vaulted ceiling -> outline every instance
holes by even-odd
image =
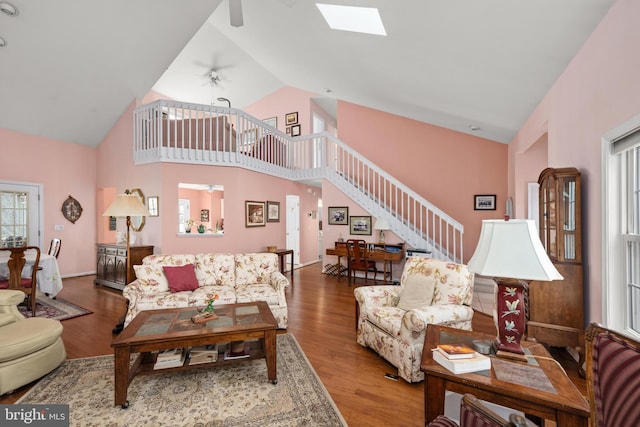
[[[0,49],[0,127],[68,142],[97,146],[130,103],[153,89],[178,101],[222,105],[216,98],[230,98],[233,107],[242,108],[286,85],[314,92],[325,101],[340,99],[498,141],[509,142],[609,9],[614,0],[446,0],[333,0],[325,2],[379,8],[388,36],[377,36],[330,30],[313,2],[298,0],[242,0],[244,25],[236,28],[229,24],[228,0],[108,0],[70,0],[44,1],[10,0],[20,11],[15,18],[0,14],[0,36],[6,40],[6,46]],[[209,83],[212,68],[220,79],[214,86]]]

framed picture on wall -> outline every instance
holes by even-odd
[[[302,135],[301,134],[301,126],[298,124],[296,125],[291,126],[291,136],[293,137]]]
[[[270,117],[272,118],[263,119],[263,122],[268,125],[272,127],[277,129],[277,117]]]
[[[348,225],[349,223],[348,211],[348,207],[328,207],[328,223],[331,225]]]
[[[210,213],[209,209],[202,209],[200,212],[200,221],[203,222],[209,222],[209,213]]]
[[[496,210],[496,195],[474,195],[474,210]]]
[[[371,216],[350,216],[350,234],[355,235],[372,235],[372,223]]]
[[[154,217],[158,217],[159,215],[159,203],[158,205],[159,200],[158,196],[151,196],[147,198],[147,205],[150,216]]]
[[[297,124],[298,122],[298,112],[293,112],[285,115],[285,123],[287,126]]]
[[[279,222],[280,220],[280,204],[279,202],[271,201],[267,201],[267,222]]]
[[[266,226],[265,215],[265,202],[251,201],[245,201],[245,219],[246,227]]]

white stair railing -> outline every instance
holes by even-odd
[[[162,100],[136,108],[134,112],[134,160],[136,164],[170,162],[240,167],[296,181],[326,179],[375,217],[386,216],[393,232],[406,242],[410,247],[429,251],[433,257],[459,262],[463,261],[463,226],[452,218],[341,141],[326,133],[322,133],[292,138],[237,109]]]

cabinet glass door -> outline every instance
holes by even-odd
[[[564,249],[564,260],[576,260],[576,182],[574,177],[566,177],[560,180],[560,189],[562,192],[561,204],[563,217],[562,220],[563,233],[564,237],[563,243]]]

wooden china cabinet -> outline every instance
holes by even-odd
[[[541,172],[538,180],[539,186],[539,206],[540,238],[549,257],[564,279],[549,282],[533,281],[529,283],[529,299],[527,329],[527,338],[556,347],[575,347],[580,354],[581,364],[584,359],[584,316],[581,205],[581,173],[575,168],[547,168]]]

